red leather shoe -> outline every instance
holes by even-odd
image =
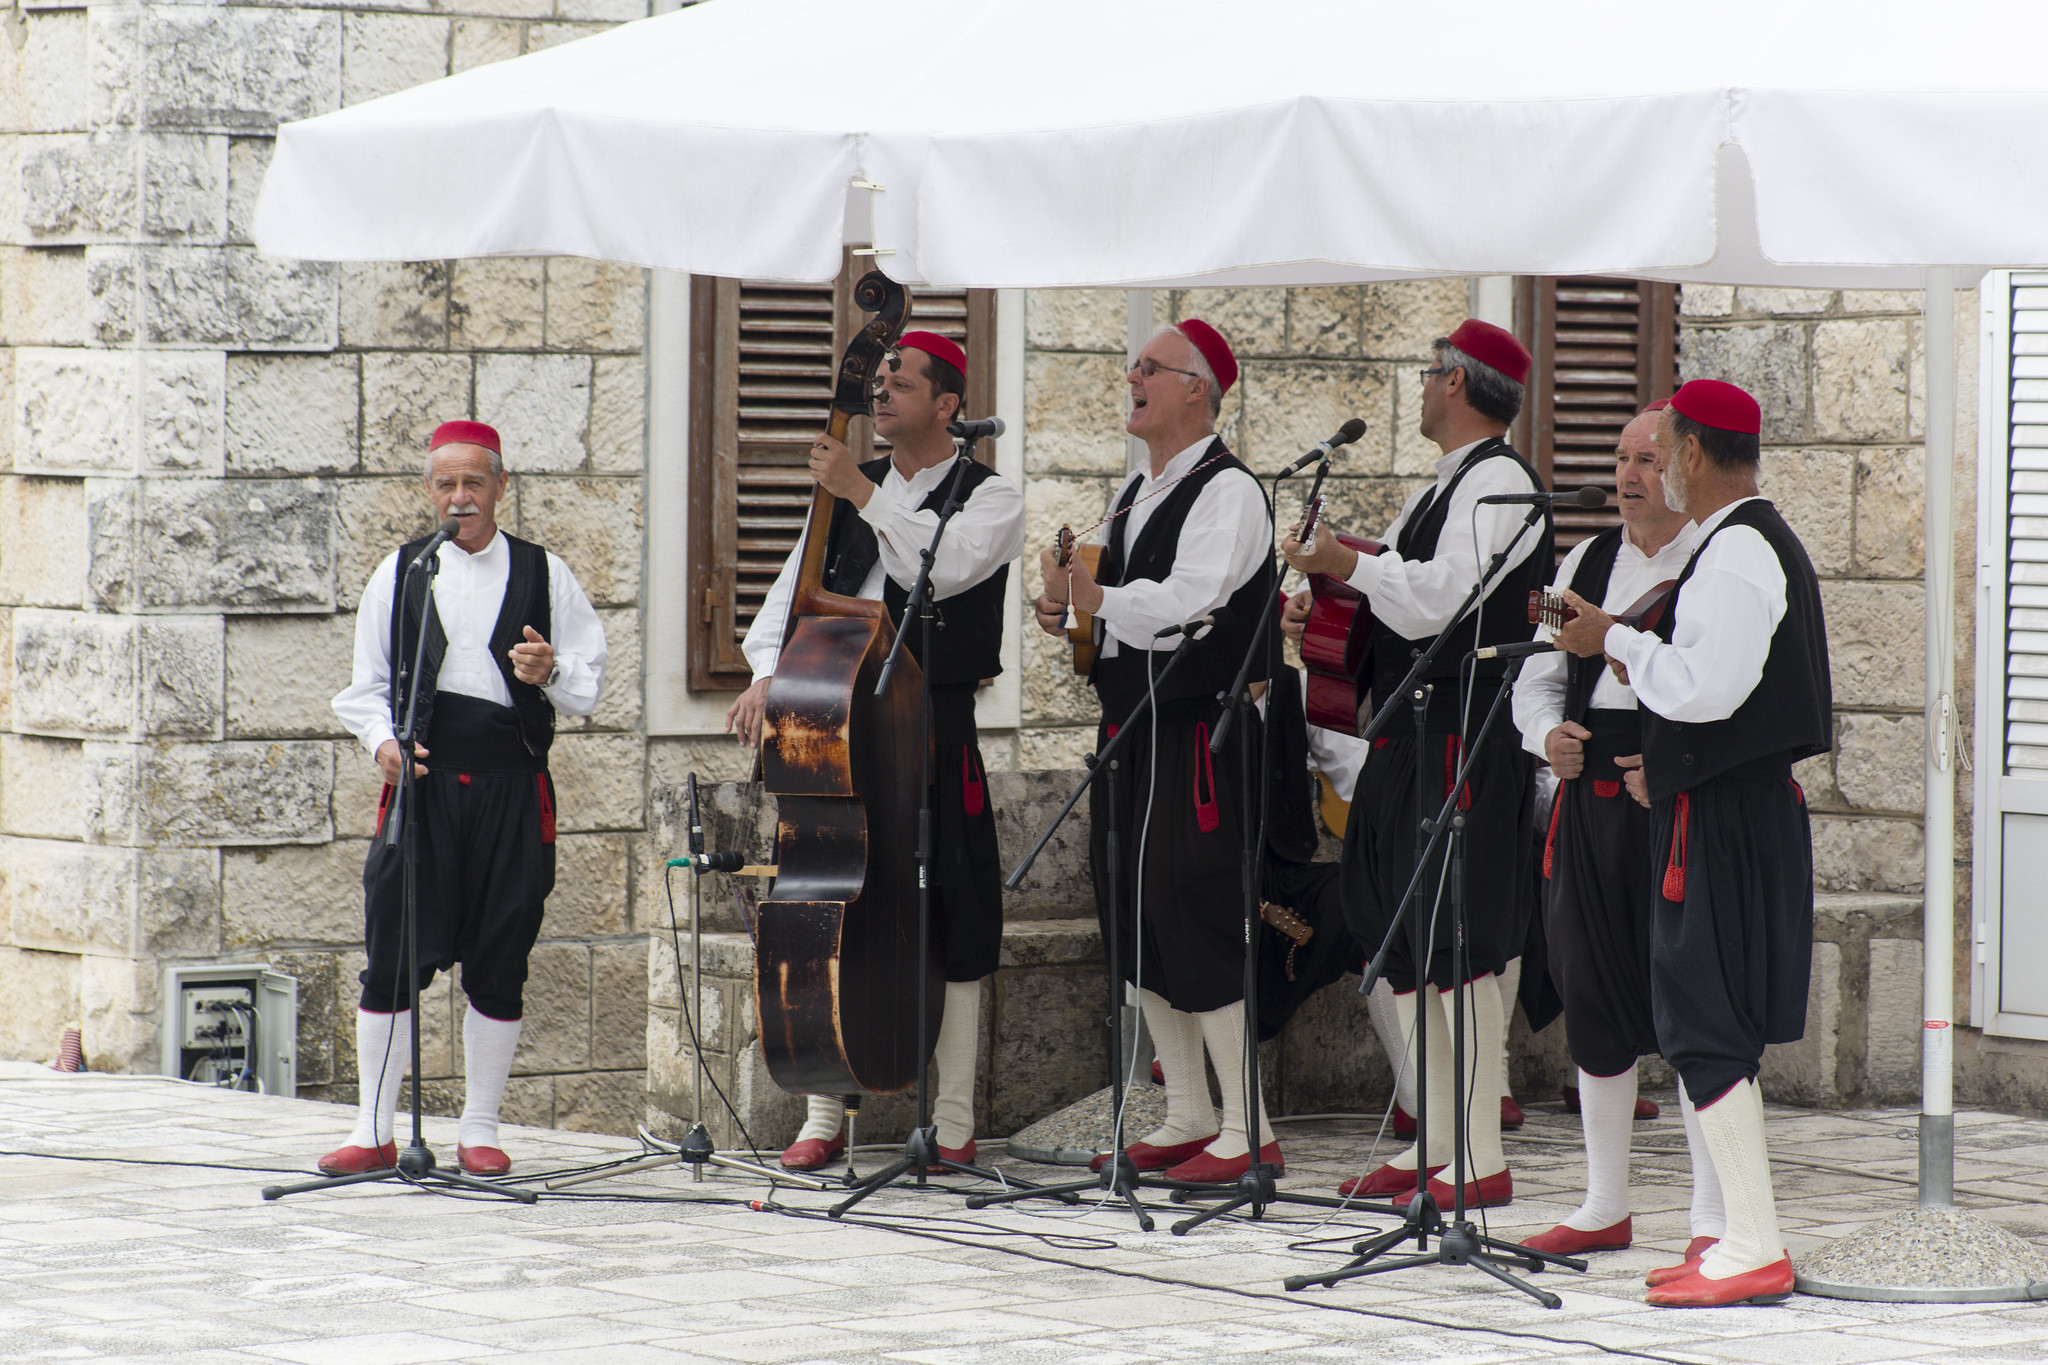
[[[1412,1140],[1416,1133],[1416,1119],[1397,1104],[1394,1109],[1392,1128],[1396,1137]]]
[[[1155,1171],[1168,1169],[1199,1154],[1216,1138],[1213,1134],[1190,1142],[1158,1146],[1142,1141],[1127,1144],[1126,1151],[1138,1171]],[[1091,1172],[1099,1172],[1109,1163],[1111,1153],[1100,1153],[1090,1163]]]
[[[1227,1158],[1214,1156],[1204,1151],[1181,1163],[1166,1170],[1163,1175],[1170,1180],[1192,1183],[1221,1184],[1236,1182],[1248,1169],[1251,1163],[1249,1153]],[[1276,1174],[1284,1172],[1284,1161],[1276,1140],[1265,1144],[1260,1151],[1260,1161],[1276,1167]]]
[[[458,1145],[458,1161],[462,1169],[468,1174],[481,1177],[498,1176],[509,1173],[511,1162],[508,1155],[496,1147],[482,1146],[470,1147]]]
[[[964,1148],[949,1148],[941,1144],[937,1148],[938,1155],[943,1160],[968,1165],[974,1165],[977,1154],[977,1144],[972,1137]],[[928,1175],[958,1174],[943,1166],[924,1167],[921,1173]]]
[[[1639,1097],[1636,1101],[1633,1113],[1634,1119],[1639,1121],[1655,1119],[1659,1117],[1661,1113],[1660,1106],[1654,1101],[1647,1098]]]
[[[843,1125],[838,1133],[829,1140],[800,1139],[789,1146],[781,1156],[780,1163],[785,1169],[801,1171],[816,1170],[844,1153],[846,1145],[846,1130]]]
[[[1626,1249],[1632,1245],[1632,1218],[1625,1217],[1618,1222],[1601,1230],[1583,1231],[1561,1224],[1548,1231],[1523,1240],[1520,1245],[1542,1252],[1572,1256],[1587,1252]]]
[[[1645,1277],[1645,1284],[1653,1288],[1686,1278],[1697,1272],[1706,1250],[1718,1242],[1718,1238],[1703,1236],[1690,1239],[1683,1261],[1679,1264],[1653,1269]]]
[[[1465,1205],[1467,1209],[1499,1207],[1512,1203],[1513,1191],[1511,1171],[1504,1170],[1465,1185]],[[1450,1210],[1453,1206],[1453,1188],[1446,1182],[1432,1178],[1427,1188],[1441,1210]]]
[[[1512,1096],[1502,1095],[1500,1103],[1500,1124],[1502,1131],[1517,1131],[1524,1125],[1525,1115],[1520,1105]]]
[[[1403,1170],[1387,1164],[1362,1177],[1355,1177],[1340,1184],[1338,1194],[1345,1198],[1408,1194],[1416,1189],[1416,1178],[1414,1169]],[[1428,1175],[1433,1176],[1445,1168],[1441,1165],[1429,1168]]]
[[[362,1174],[367,1172],[394,1168],[397,1163],[397,1149],[395,1140],[384,1144],[379,1148],[370,1148],[354,1145],[346,1145],[322,1157],[316,1165],[322,1173],[331,1176]]]
[[[1764,1267],[1721,1279],[1710,1278],[1697,1270],[1689,1276],[1651,1289],[1645,1299],[1652,1305],[1678,1307],[1706,1307],[1742,1304],[1777,1304],[1789,1298],[1794,1289],[1795,1275],[1788,1255]]]

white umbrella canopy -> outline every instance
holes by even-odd
[[[952,288],[1327,283],[1441,274],[1610,272],[1707,281],[1850,287],[1914,287],[1924,267],[2048,262],[2048,112],[2048,5],[1956,0],[1934,17],[1924,3],[1772,0],[1468,0],[1452,9],[1346,0],[1179,0],[1169,8],[1087,0],[898,0],[882,11],[832,0],[716,0],[282,128],[258,208],[255,237],[264,251],[322,260],[568,254],[730,277],[823,280],[837,274],[844,241],[873,241],[896,278]]]

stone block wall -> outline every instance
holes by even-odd
[[[251,243],[250,219],[277,125],[578,37],[647,12],[645,0],[469,0],[459,5],[79,4],[23,0],[0,17],[0,560],[0,1055],[47,1058],[64,1023],[79,1018],[93,1067],[153,1070],[164,963],[261,960],[300,978],[302,1094],[354,1098],[353,1001],[362,945],[360,873],[378,797],[372,763],[328,709],[350,672],[354,608],[375,562],[431,520],[419,486],[426,435],[440,420],[470,416],[499,426],[516,479],[502,522],[563,555],[598,606],[610,642],[610,683],[597,716],[563,725],[554,763],[561,799],[560,880],[528,988],[528,1027],[504,1112],[510,1120],[629,1131],[639,1114],[644,1060],[644,932],[634,921],[633,884],[645,812],[639,645],[645,281],[640,271],[579,260],[324,264],[265,257]],[[440,982],[425,1005],[426,1072],[437,1109],[459,1103],[460,995]]]

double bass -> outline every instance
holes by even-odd
[[[778,1086],[793,1093],[892,1093],[911,1087],[941,1023],[942,967],[936,951],[919,962],[917,835],[924,705],[921,669],[907,651],[898,661],[885,696],[874,694],[895,634],[884,604],[823,589],[828,532],[836,499],[821,486],[814,489],[783,648],[767,694],[760,747],[763,787],[778,799],[777,880],[756,914],[756,1010],[766,1067]],[[910,316],[908,291],[879,272],[870,272],[854,287],[855,304],[874,316],[852,337],[838,367],[828,432],[843,442],[852,416],[867,415],[876,371]],[[929,1037],[919,1038],[916,1000],[920,971],[930,987]]]

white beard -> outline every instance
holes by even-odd
[[[1661,475],[1662,496],[1668,509],[1681,514],[1686,511],[1687,491],[1681,470],[1675,460],[1668,463]]]

